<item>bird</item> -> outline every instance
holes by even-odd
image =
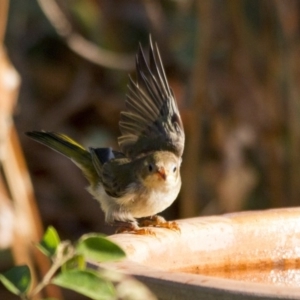
[[[176,222],[168,222],[158,214],[170,206],[176,200],[181,188],[181,181],[180,170],[184,148],[185,135],[183,125],[177,103],[173,92],[169,85],[165,72],[157,43],[153,43],[150,35],[149,44],[149,57],[148,62],[140,43],[136,56],[136,76],[135,80],[129,75],[128,89],[125,101],[125,110],[120,113],[119,127],[121,134],[118,138],[119,151],[111,148],[95,148],[91,147],[87,149],[65,134],[48,131],[30,131],[25,133],[31,138],[38,142],[47,146],[65,156],[81,169],[89,184],[87,190],[98,201],[105,215],[105,221],[109,224],[122,224],[120,232],[130,232],[140,234],[153,233],[148,227],[163,227],[178,230],[179,228]]]

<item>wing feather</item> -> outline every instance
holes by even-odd
[[[140,45],[136,59],[136,66],[137,78],[136,83],[130,76],[129,79],[128,91],[126,99],[126,111],[121,112],[121,116],[119,126],[122,134],[118,139],[120,147],[127,156],[133,158],[145,153],[160,150],[171,151],[180,157],[183,153],[185,136],[183,126],[178,108],[173,92],[169,86],[157,45],[153,45],[150,37],[149,64],[147,62],[141,46]]]

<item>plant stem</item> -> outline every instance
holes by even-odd
[[[51,267],[45,275],[42,280],[33,290],[30,294],[29,299],[30,299],[41,291],[44,287],[50,283],[52,278],[59,268],[65,263],[69,260],[75,255],[75,251],[74,247],[69,243],[71,242],[64,242],[59,245],[59,246],[57,250],[57,253],[54,259],[53,258],[53,263]],[[27,300],[27,297],[26,299],[23,300]]]

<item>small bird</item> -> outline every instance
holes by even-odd
[[[119,126],[121,133],[118,142],[121,151],[115,151],[110,148],[92,148],[86,149],[69,137],[60,133],[41,131],[33,131],[25,133],[31,138],[57,151],[73,161],[82,171],[89,182],[88,190],[101,205],[107,223],[123,224],[127,231],[142,234],[150,231],[139,226],[149,225],[174,229],[178,229],[176,222],[167,222],[161,217],[156,215],[171,205],[177,197],[181,187],[180,169],[184,147],[185,135],[178,107],[172,90],[169,86],[165,73],[157,44],[153,44],[150,36],[149,62],[146,61],[141,45],[136,56],[136,81],[129,76],[128,92],[126,96],[126,110],[121,112]]]

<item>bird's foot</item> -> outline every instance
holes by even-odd
[[[156,215],[155,215],[148,218],[142,219],[139,223],[140,226],[145,227],[152,227],[165,228],[170,229],[176,231],[180,231],[180,228],[177,222],[173,221],[166,221],[163,217]]]
[[[130,232],[131,233],[139,235],[149,235],[156,236],[155,232],[149,228],[138,228],[140,229],[135,229]]]
[[[140,235],[155,235],[155,232],[149,228],[142,228],[140,227],[136,224],[128,224],[128,225],[121,227],[117,229],[116,233],[128,233]]]

